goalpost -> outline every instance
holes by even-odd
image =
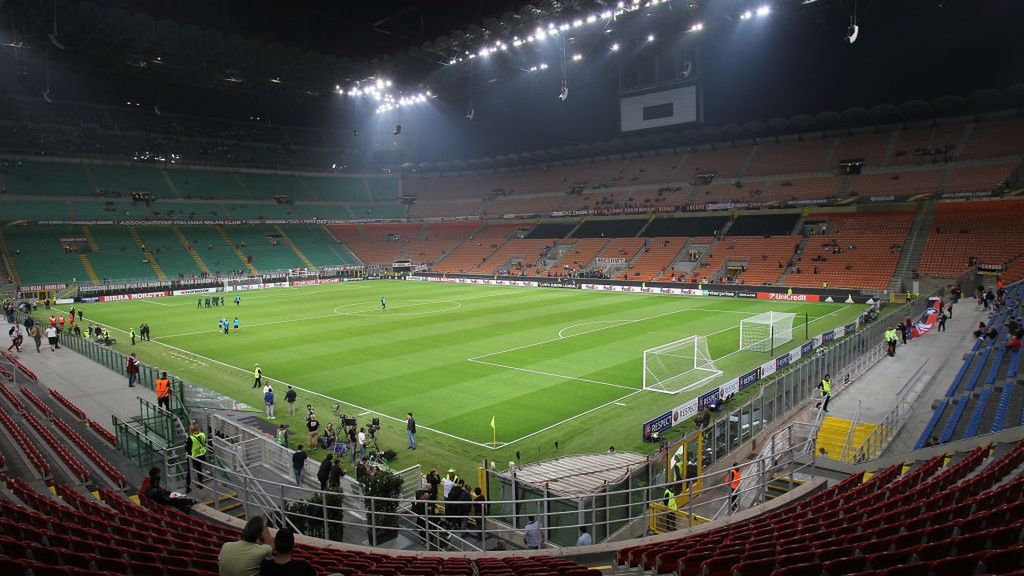
[[[775,348],[793,340],[793,324],[796,313],[788,313],[769,311],[740,321],[740,350],[746,350],[758,352],[773,352]]]
[[[644,369],[643,380],[643,389],[673,394],[698,386],[722,374],[715,364],[708,351],[707,338],[702,336],[690,336],[683,339],[653,348],[644,351],[643,364]]]

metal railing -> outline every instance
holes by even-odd
[[[853,449],[853,444],[857,427],[861,424],[861,420],[863,407],[862,401],[858,400],[857,409],[854,415],[840,454],[840,460],[850,462],[849,456]]]
[[[859,462],[879,457],[898,433],[908,418],[914,404],[929,382],[924,369],[930,361],[925,359],[897,393],[894,405],[877,426],[854,451],[855,457],[854,461]]]
[[[666,487],[675,489],[680,498],[697,482],[703,482],[701,493],[691,498],[677,511],[679,522],[672,521],[676,529],[698,523],[702,511],[728,506],[734,511],[763,501],[768,482],[777,477],[792,477],[803,472],[813,473],[814,461],[802,464],[796,456],[813,450],[812,425],[793,424],[772,437],[785,436],[785,440],[772,441],[764,455],[741,466],[741,487],[735,493],[717,472],[679,482],[665,482],[601,494],[598,501],[606,503],[584,513],[557,505],[569,499],[587,499],[591,496],[553,496],[514,501],[495,500],[479,503],[459,503],[469,508],[464,511],[453,510],[453,502],[386,498],[345,494],[332,503],[330,496],[338,494],[254,476],[248,468],[233,469],[208,457],[203,465],[205,478],[203,488],[196,488],[192,496],[224,503],[235,502],[246,507],[246,513],[285,513],[294,525],[321,524],[326,535],[332,533],[331,524],[340,523],[344,542],[376,546],[399,536],[439,549],[460,550],[492,549],[500,540],[509,549],[524,548],[522,531],[529,517],[536,515],[547,543],[552,540],[550,532],[556,530],[578,531],[579,526],[592,527],[599,517],[610,518],[624,515],[631,521],[649,524],[651,517],[664,513],[658,504],[664,505]],[[514,505],[520,511],[514,515],[506,512]],[[256,492],[263,501],[258,504],[252,497]],[[227,448],[220,444],[221,457]],[[733,509],[733,501],[741,503]]]

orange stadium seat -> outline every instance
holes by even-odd
[[[784,271],[801,240],[800,236],[755,237],[749,236],[725,237],[716,243],[695,274],[702,282],[717,281],[723,276],[730,276],[732,281],[750,285],[775,284]],[[742,266],[739,272],[722,269],[727,265]]]
[[[467,273],[484,263],[486,258],[500,247],[515,230],[533,226],[526,224],[511,224],[500,223],[496,224],[488,224],[484,229],[469,236],[453,251],[433,266],[433,271],[445,273]]]
[[[828,230],[824,235],[811,237],[807,242],[795,267],[788,271],[784,280],[786,286],[821,287],[824,283],[833,288],[852,288],[885,289],[893,274],[914,218],[914,213],[910,211],[832,214],[816,214],[807,218],[812,221],[824,221],[828,223]]]
[[[980,264],[1004,264],[1024,253],[1024,237],[1020,232],[1020,214],[1024,213],[1024,200],[981,200],[964,202],[943,202],[938,205],[919,268],[922,274],[944,278],[958,278],[969,270],[969,259],[975,256]],[[1014,269],[1019,267],[1019,260]]]
[[[659,237],[647,239],[645,245],[640,249],[640,253],[619,278],[625,280],[650,281],[661,277],[686,244],[688,238],[676,237]]]

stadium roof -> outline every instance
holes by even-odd
[[[648,463],[648,456],[630,452],[615,452],[613,453],[572,455],[524,465],[518,468],[515,475],[517,480],[542,488],[546,485],[550,492],[560,495],[582,495],[595,493],[607,485],[612,485],[625,480],[629,473]]]

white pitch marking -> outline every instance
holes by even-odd
[[[148,299],[142,298],[140,299],[136,299],[136,301],[143,302],[150,304],[168,307],[174,307],[170,304],[162,303],[163,302],[158,302],[152,299]]]
[[[495,363],[474,359],[469,359],[471,362],[499,367],[514,370],[526,372],[541,375],[586,382],[612,387],[630,390],[637,390],[637,388],[600,381],[577,377],[524,368]]]

